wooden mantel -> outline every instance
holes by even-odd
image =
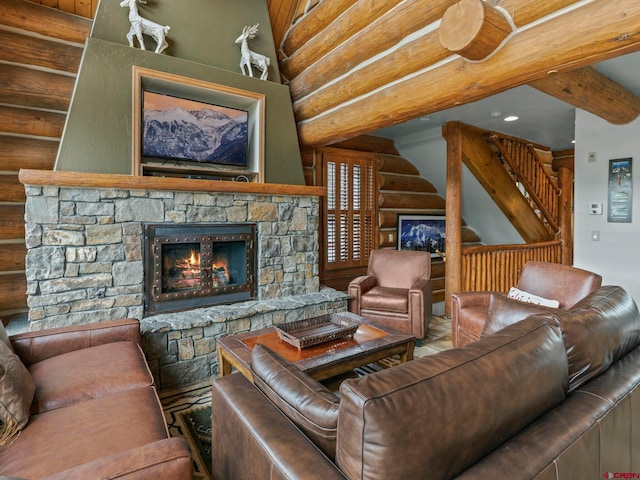
[[[209,180],[175,178],[163,177],[148,177],[111,174],[103,174],[21,169],[19,173],[19,180],[23,185],[89,188],[109,188],[201,192],[221,192],[255,194],[305,196],[326,196],[326,188],[297,185]]]

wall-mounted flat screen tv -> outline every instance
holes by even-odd
[[[236,109],[143,90],[142,140],[142,156],[147,157],[180,161],[225,165],[240,167],[248,167],[248,111]]]

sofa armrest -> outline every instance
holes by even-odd
[[[348,293],[351,297],[349,310],[352,313],[360,315],[361,305],[360,299],[362,295],[376,286],[377,282],[374,276],[369,275],[365,275],[354,278],[349,284],[348,289]]]
[[[426,330],[431,321],[432,313],[432,283],[431,279],[421,279],[412,285],[408,293],[408,313],[413,325],[412,331],[417,338],[425,338]]]
[[[274,406],[260,390],[239,373],[234,373],[214,380],[212,388],[212,456],[213,478],[226,479],[250,478],[255,479],[285,479],[324,480],[345,479],[340,470],[283,414]]]
[[[483,322],[488,311],[489,304],[492,294],[499,292],[490,291],[478,291],[476,292],[462,292],[451,294],[451,307],[450,311],[452,332],[452,343],[454,347],[459,347],[463,346],[469,342],[469,338],[466,338],[465,332],[468,328],[469,317],[474,318],[479,316],[483,316]],[[481,327],[476,326],[478,330],[476,337],[480,338]],[[462,311],[466,309],[471,313],[467,315]]]
[[[168,438],[117,454],[95,460],[44,478],[47,480],[58,480],[111,479],[143,480],[157,478],[163,478],[179,480],[183,479],[188,480],[193,479],[193,465],[187,442],[182,438]]]
[[[81,349],[108,343],[124,341],[130,341],[139,344],[141,338],[139,321],[135,319],[120,319],[89,324],[48,329],[18,334],[10,337],[13,348],[23,362],[27,366],[54,356]]]

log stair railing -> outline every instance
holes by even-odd
[[[555,263],[562,263],[561,241],[555,240],[534,244],[520,244],[477,246],[462,247],[462,275],[463,281],[461,291],[497,291],[506,292],[511,287],[516,285],[523,267],[528,261],[539,261]]]
[[[549,174],[542,159],[543,156],[552,157],[551,150],[547,147],[536,145],[521,139],[492,131],[487,137],[496,147],[505,167],[534,211],[547,227],[550,234],[556,236],[559,232],[559,199],[561,192],[555,181]]]
[[[21,168],[44,170],[53,169],[85,41],[91,26],[91,20],[24,0],[0,0],[0,37],[3,47],[0,51],[0,318],[7,323],[14,315],[27,312],[27,282],[25,270],[25,225],[24,216],[25,192],[17,177]]]

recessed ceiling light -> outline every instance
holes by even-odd
[[[571,143],[574,144],[575,144],[575,140],[572,140]]]
[[[504,118],[504,121],[509,122],[515,121],[519,119],[519,117],[514,115],[512,115]]]
[[[490,115],[492,117],[500,117],[502,114],[502,112],[498,111],[493,111],[495,112],[491,112]]]
[[[421,118],[420,116],[420,121],[429,121],[432,119],[428,116],[422,116]]]

